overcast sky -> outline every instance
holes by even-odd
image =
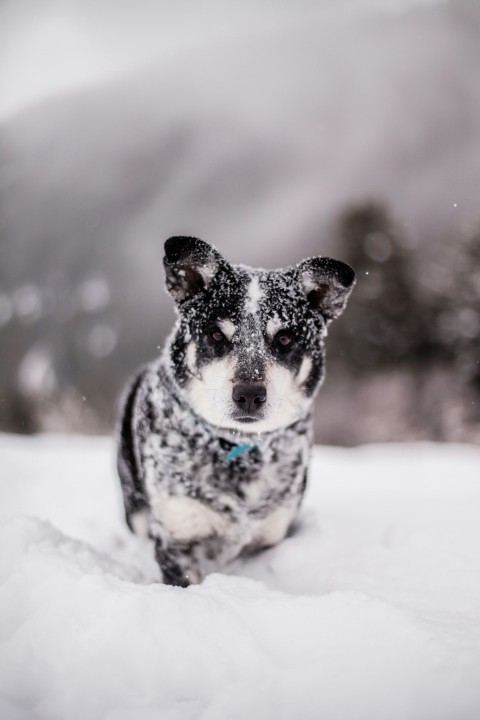
[[[304,0],[293,2],[274,0],[204,0],[196,3],[178,0],[174,3],[150,0],[2,0],[0,7],[0,119],[8,117],[38,100],[74,87],[96,83],[130,72],[163,56],[188,50],[194,44],[210,43],[233,32],[237,34],[244,27],[289,23],[301,13],[335,13],[357,11],[362,8],[375,6],[394,12],[411,5],[433,4],[435,0]]]

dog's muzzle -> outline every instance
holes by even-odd
[[[240,413],[237,419],[244,422],[252,422],[257,421],[261,417],[264,404],[267,398],[267,391],[265,386],[257,383],[242,383],[234,386],[232,396],[234,402]]]

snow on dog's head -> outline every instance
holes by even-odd
[[[354,270],[342,262],[322,257],[308,259],[289,269],[269,271],[231,265],[213,247],[201,240],[189,237],[173,237],[166,241],[164,262],[167,288],[177,303],[179,318],[170,342],[169,351],[173,374],[195,412],[214,426],[246,433],[261,433],[288,426],[305,414],[324,376],[324,340],[328,324],[342,313],[355,280]]]

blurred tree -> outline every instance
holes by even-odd
[[[417,276],[413,254],[399,230],[391,219],[385,206],[374,201],[348,208],[339,219],[337,234],[340,256],[353,266],[357,274],[357,283],[353,301],[335,334],[336,340],[342,343],[345,362],[356,370],[371,373],[379,369],[414,363],[421,363],[431,355],[432,345],[425,318],[419,307]]]
[[[435,286],[431,305],[435,338],[443,356],[448,358],[460,378],[465,389],[467,401],[473,411],[473,416],[480,419],[480,320],[480,224],[470,232],[465,233],[448,248],[442,261],[443,266],[449,268],[448,277],[442,289]]]
[[[343,393],[355,422],[361,416],[363,429],[367,420],[372,423],[372,439],[388,437],[392,432],[379,427],[376,419],[381,416],[390,428],[403,427],[396,435],[433,438],[437,440],[476,440],[480,435],[480,226],[445,243],[438,242],[432,255],[425,252],[423,245],[414,246],[394,223],[384,205],[374,201],[347,208],[338,220],[337,235],[340,257],[355,267],[358,280],[352,299],[342,321],[332,327],[330,342],[333,397]],[[385,420],[385,401],[393,413],[389,421]],[[350,427],[347,431],[355,443],[359,432]]]

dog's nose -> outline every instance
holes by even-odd
[[[236,385],[233,389],[232,397],[237,406],[243,411],[249,413],[256,413],[266,400],[267,394],[265,386],[258,384],[246,383]]]

